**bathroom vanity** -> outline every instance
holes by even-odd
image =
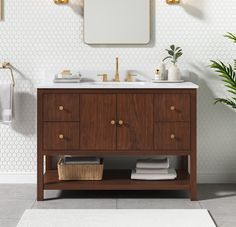
[[[196,94],[198,86],[189,82],[174,84],[155,84],[151,83],[137,84],[127,83],[125,84],[95,84],[89,83],[67,84],[43,84],[38,87],[38,104],[37,108],[38,118],[38,141],[37,166],[38,170],[37,191],[37,200],[42,201],[44,197],[44,190],[185,190],[189,191],[191,200],[196,200]],[[122,169],[122,162],[121,169],[105,170],[102,181],[59,181],[57,172],[52,166],[52,157],[61,155],[94,156],[102,157],[113,156],[139,156],[172,155],[181,157],[181,166],[177,171],[177,180],[155,181],[130,180],[131,170]],[[43,161],[46,156],[46,162]]]

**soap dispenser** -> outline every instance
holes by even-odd
[[[153,79],[157,80],[161,80],[160,70],[158,69],[156,69],[155,74],[155,78]]]

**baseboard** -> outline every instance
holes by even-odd
[[[211,184],[218,183],[236,183],[236,170],[235,173],[198,173],[198,183],[207,183]]]
[[[36,184],[37,180],[36,175],[36,173],[0,173],[0,184]],[[236,183],[236,170],[235,173],[198,173],[198,183]]]
[[[0,184],[36,184],[37,180],[36,173],[0,173]]]

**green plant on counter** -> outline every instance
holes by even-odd
[[[171,49],[166,49],[166,50],[169,55],[170,56],[165,57],[163,60],[163,62],[168,59],[173,59],[170,61],[174,64],[176,64],[179,57],[181,57],[183,54],[181,47],[175,47],[175,45],[171,45],[170,48]]]
[[[222,103],[231,106],[232,108],[236,108],[236,60],[234,60],[234,66],[225,64],[221,61],[217,61],[211,60],[211,64],[210,67],[215,70],[218,74],[222,79],[222,81],[226,84],[224,85],[228,88],[228,92],[234,97],[230,98],[217,98],[215,99],[215,103]],[[231,33],[228,33],[224,36],[226,37],[233,41],[235,44],[236,42],[236,36]]]

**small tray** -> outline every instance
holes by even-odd
[[[182,83],[185,81],[183,80],[175,80],[171,81],[167,80],[152,80],[152,83]]]

